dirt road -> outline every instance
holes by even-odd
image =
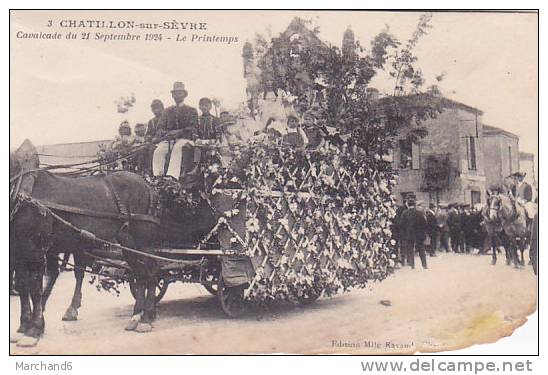
[[[355,291],[329,299],[321,299],[309,306],[278,305],[267,307],[255,307],[243,318],[237,320],[227,319],[217,305],[216,299],[198,285],[173,283],[158,308],[159,315],[152,332],[144,334],[123,331],[132,311],[132,298],[128,289],[123,289],[120,297],[97,291],[85,281],[83,302],[78,322],[62,322],[61,317],[71,298],[74,281],[72,274],[65,273],[60,278],[48,304],[46,314],[46,334],[36,347],[26,349],[10,344],[11,354],[175,354],[270,353],[274,352],[297,353],[361,353],[380,354],[388,352],[438,351],[464,347],[476,343],[492,342],[511,333],[525,321],[527,316],[536,309],[536,279],[529,266],[517,270],[501,263],[496,266],[490,266],[490,257],[470,255],[442,254],[429,260],[429,270],[403,268],[381,283],[372,284],[368,289]],[[10,329],[16,330],[19,318],[19,302],[17,297],[10,297]]]

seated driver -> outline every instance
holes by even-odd
[[[198,115],[197,110],[183,103],[188,94],[187,90],[182,82],[175,82],[171,93],[176,105],[167,108],[163,111],[158,122],[155,141],[158,145],[153,154],[153,175],[158,176],[167,175],[179,180],[181,176],[181,169],[185,174],[190,170],[193,157],[193,143],[192,139],[196,129],[198,121]],[[170,152],[169,161],[166,172],[166,159]]]

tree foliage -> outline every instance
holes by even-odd
[[[431,192],[440,191],[448,188],[452,183],[456,175],[456,169],[452,164],[448,154],[430,154],[425,159],[423,169],[423,173],[422,190]]]
[[[348,135],[349,143],[361,147],[369,153],[382,156],[395,146],[394,142],[402,129],[407,128],[406,134],[414,142],[427,134],[426,128],[421,125],[424,120],[434,117],[442,110],[435,95],[420,91],[425,82],[421,69],[417,67],[417,58],[413,50],[430,27],[431,15],[427,14],[421,16],[417,26],[410,39],[403,44],[390,31],[388,27],[372,39],[369,49],[363,47],[358,40],[354,42],[354,47],[349,49],[349,43],[346,39],[343,48],[323,44],[316,36],[317,32],[309,31],[298,37],[285,33],[269,42],[259,36],[256,41],[256,60],[261,71],[263,91],[282,89],[293,98],[292,104],[298,111],[312,115],[319,127],[336,127],[340,133]],[[391,94],[378,98],[370,88],[371,80],[384,72],[394,79],[394,89]]]

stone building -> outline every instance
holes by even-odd
[[[520,170],[519,137],[512,133],[496,127],[485,125],[483,134],[485,147],[484,151],[486,160],[485,169],[487,187],[502,186],[504,179],[511,174]]]
[[[100,149],[100,145],[110,145],[113,140],[103,140],[99,141],[82,142],[46,145],[36,146],[37,150],[40,155],[40,159],[41,163],[51,165],[57,165],[86,162],[97,158],[97,154]]]
[[[428,135],[417,143],[411,143],[405,139],[406,133],[401,134],[398,146],[393,151],[391,159],[394,167],[399,173],[398,183],[395,191],[398,202],[402,203],[407,196],[429,203],[441,203],[461,202],[473,204],[478,203],[485,203],[486,180],[485,169],[483,131],[484,126],[481,120],[483,112],[477,109],[449,99],[440,98],[443,110],[436,118],[425,121],[422,125],[428,129]]]
[[[533,188],[534,196],[536,196],[538,188],[538,178],[536,164],[535,160],[535,156],[533,153],[519,152],[519,159],[520,161],[519,166],[521,171],[526,173],[525,181],[529,183]]]

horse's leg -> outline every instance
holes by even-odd
[[[146,290],[145,285],[140,277],[135,277],[134,292],[135,302],[132,316],[125,328],[127,330],[135,330],[139,324],[142,318],[144,310],[145,304],[145,294]]]
[[[509,245],[510,259],[511,259],[513,263],[515,268],[519,268],[519,267],[518,244],[515,238],[509,236]]]
[[[496,239],[494,235],[492,236],[490,236],[490,243],[492,251],[492,265],[496,265],[497,261],[497,254]]]
[[[29,262],[29,278],[30,294],[32,302],[32,325],[25,333],[23,337],[17,342],[17,346],[24,347],[32,347],[37,344],[45,329],[45,324],[42,305],[43,289],[43,282],[45,263],[45,254],[42,260]]]
[[[156,283],[155,278],[151,277],[147,277],[146,283],[144,284],[145,288],[145,296],[144,301],[143,312],[142,317],[135,330],[136,332],[143,333],[149,332],[153,329],[151,324],[154,319],[155,311],[155,299]]]
[[[22,262],[17,262],[15,269],[15,281],[17,289],[19,293],[20,301],[20,324],[15,334],[10,335],[10,342],[15,343],[19,341],[24,336],[25,332],[31,328],[32,324],[32,311],[30,302],[29,285],[29,274],[26,265]]]
[[[42,300],[42,308],[45,312],[45,306],[48,299],[52,291],[56,281],[59,275],[59,268],[57,254],[50,252],[46,256],[46,285],[44,289]]]
[[[526,243],[525,239],[522,237],[521,236],[518,245],[519,246],[518,248],[521,256],[519,262],[521,266],[525,266],[524,255]]]
[[[82,294],[82,286],[85,273],[85,268],[86,266],[82,255],[74,252],[74,263],[75,261],[74,273],[76,281],[73,296],[71,302],[69,306],[65,312],[62,318],[63,321],[76,321],[78,317],[78,310],[81,306]]]
[[[513,259],[512,256],[511,245],[511,241],[509,237],[504,232],[500,232],[500,242],[504,249],[506,262],[506,265],[510,266]]]

